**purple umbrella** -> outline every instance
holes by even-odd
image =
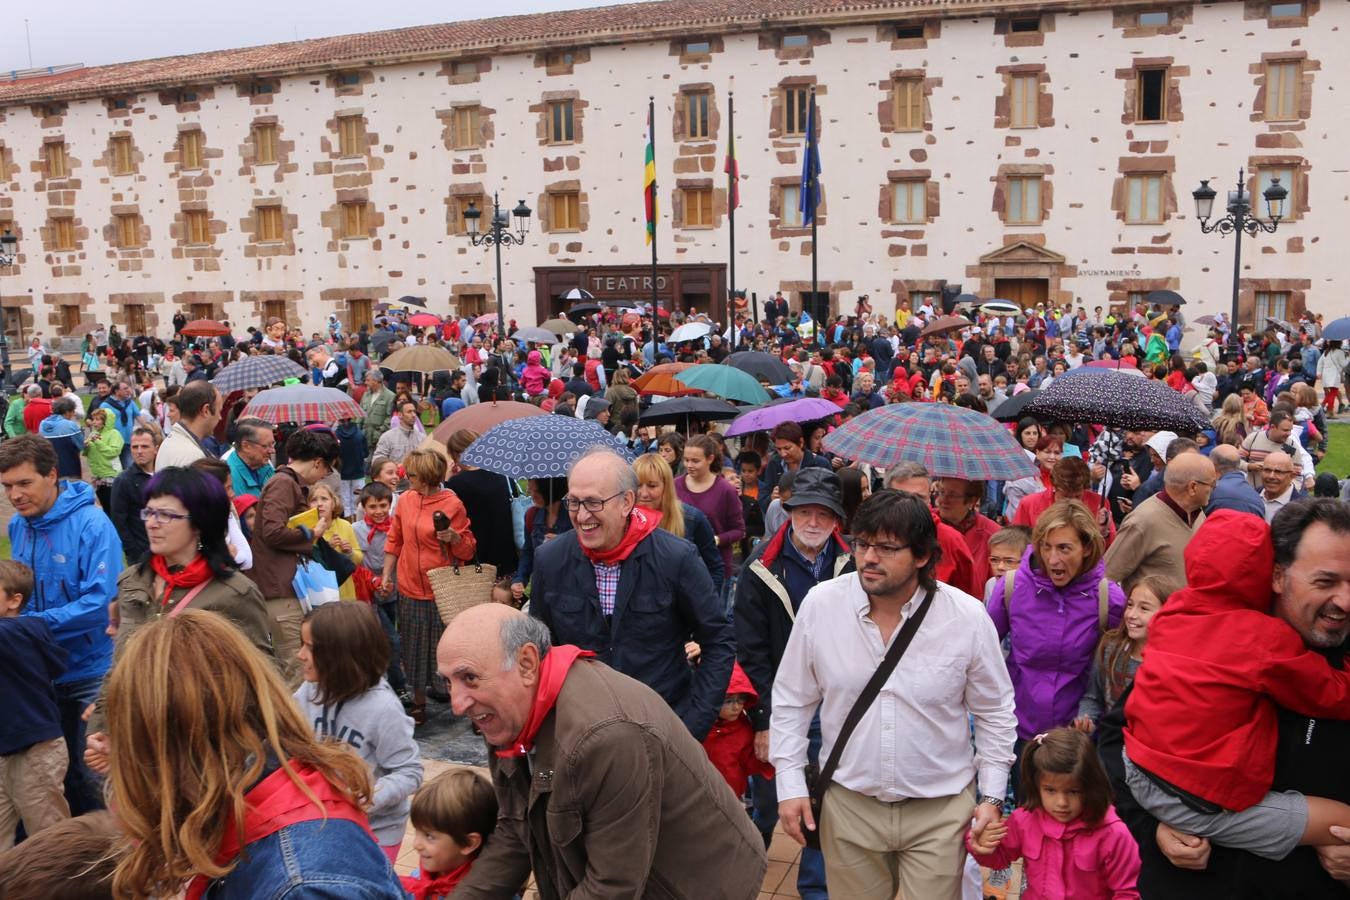
[[[769,430],[784,422],[807,422],[828,418],[839,414],[840,408],[831,401],[818,398],[802,398],[783,402],[767,404],[747,411],[738,416],[724,434],[728,437]]]

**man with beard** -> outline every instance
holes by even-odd
[[[790,520],[766,541],[761,542],[745,561],[742,578],[737,583],[734,618],[738,660],[760,696],[758,704],[746,710],[755,730],[755,754],[760,761],[768,761],[772,686],[798,611],[808,591],[821,582],[852,570],[852,558],[839,530],[843,517],[841,482],[835,473],[825,468],[798,469],[792,496],[783,502]],[[778,802],[773,781],[757,776],[752,779],[755,822],[768,846],[778,819]],[[826,896],[823,858],[818,850],[804,849],[796,884],[802,900],[820,900]],[[819,718],[812,721],[808,735],[810,760],[816,761],[821,741]]]

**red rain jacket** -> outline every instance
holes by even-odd
[[[738,796],[744,795],[749,775],[773,778],[774,770],[770,764],[758,760],[753,749],[754,731],[744,710],[739,718],[729,722],[718,717],[703,743],[710,760]],[[748,707],[758,703],[758,693],[737,661],[733,668],[726,694],[745,694],[749,696]]]

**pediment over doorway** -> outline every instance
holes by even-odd
[[[1062,265],[1067,259],[1062,255],[1035,244],[1025,241],[1018,241],[999,248],[980,257],[979,261],[981,265],[1039,264]]]

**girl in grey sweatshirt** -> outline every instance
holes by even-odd
[[[317,607],[303,623],[298,658],[302,666],[304,682],[294,695],[302,713],[312,724],[318,737],[348,744],[369,766],[374,783],[373,805],[369,811],[370,828],[391,861],[395,861],[406,829],[412,796],[424,778],[419,748],[413,737],[413,723],[384,677],[390,654],[388,641],[372,607],[358,601],[346,601]]]

